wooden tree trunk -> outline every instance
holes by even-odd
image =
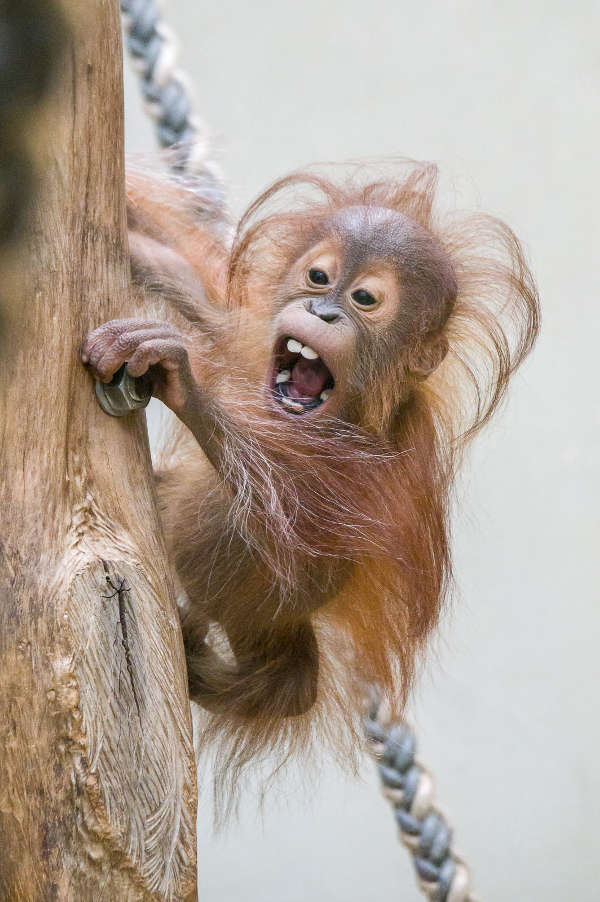
[[[160,531],[143,413],[115,420],[102,413],[95,400],[92,380],[79,363],[78,350],[85,333],[108,319],[130,314],[124,185],[121,51],[118,0],[68,0],[64,5],[72,32],[53,101],[43,156],[45,174],[23,262],[25,288],[20,305],[7,305],[0,359],[0,465],[2,469],[0,540],[0,899],[5,902],[196,899],[195,844],[196,784],[184,655],[172,583]]]

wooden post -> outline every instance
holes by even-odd
[[[160,531],[143,413],[112,420],[96,404],[92,380],[79,363],[78,350],[85,333],[108,319],[130,314],[124,187],[121,48],[118,0],[64,0],[71,33],[49,113],[46,145],[40,150],[45,173],[23,262],[25,287],[20,304],[7,304],[0,360],[0,886],[2,902],[118,902],[122,900],[191,900],[196,898],[195,838],[196,784],[184,655],[174,593]]]

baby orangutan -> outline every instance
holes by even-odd
[[[436,621],[451,576],[447,504],[462,447],[498,406],[512,372],[530,350],[538,329],[538,298],[517,239],[506,226],[482,214],[440,223],[432,213],[437,171],[430,165],[409,164],[398,179],[359,186],[352,178],[340,186],[311,173],[284,178],[263,195],[243,217],[231,248],[208,213],[200,224],[185,190],[132,177],[128,188],[133,277],[139,296],[160,295],[171,307],[166,319],[122,319],[100,326],[86,339],[81,356],[96,378],[108,381],[125,361],[132,376],[152,378],[153,391],[184,424],[172,465],[156,474],[168,550],[186,595],[182,614],[191,696],[214,715],[213,723],[240,764],[256,751],[306,741],[315,727],[335,744],[356,732],[366,685],[375,683],[397,713],[402,709],[418,654]],[[273,209],[291,191],[297,196],[292,212]]]

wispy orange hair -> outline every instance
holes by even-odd
[[[156,217],[171,245],[193,266],[223,317],[223,336],[207,354],[207,379],[218,373],[222,406],[218,428],[224,485],[214,486],[197,451],[190,444],[175,468],[161,478],[165,525],[176,568],[191,601],[184,624],[192,693],[215,712],[209,729],[226,746],[229,779],[256,753],[305,748],[315,732],[346,753],[341,737],[354,738],[366,684],[375,683],[397,713],[401,710],[413,677],[415,661],[438,618],[451,578],[449,507],[452,485],[465,445],[491,417],[505,395],[510,376],[530,351],[539,329],[538,295],[518,239],[504,223],[484,214],[441,216],[435,209],[437,170],[432,164],[404,163],[391,178],[364,184],[362,169],[337,182],[312,171],[282,178],[259,197],[242,217],[230,248],[210,234],[209,255],[191,216]],[[391,209],[416,222],[443,249],[454,278],[452,301],[434,331],[431,316],[424,316],[422,330],[396,359],[373,351],[364,378],[370,389],[351,422],[320,426],[299,418],[283,428],[265,407],[258,387],[247,382],[252,363],[272,350],[243,340],[238,321],[269,321],[273,298],[285,272],[338,210],[357,205]],[[209,619],[224,627],[236,658],[224,668],[203,642]],[[447,353],[427,379],[419,367],[420,351],[433,341],[443,340]],[[292,694],[310,693],[310,679],[318,680],[317,702],[308,712],[300,701],[294,718]],[[215,574],[229,570],[220,592]],[[199,562],[212,553],[211,571]],[[417,277],[427,280],[428,260]],[[264,659],[256,649],[264,641]]]

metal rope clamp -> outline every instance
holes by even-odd
[[[112,416],[119,417],[124,416],[134,410],[146,408],[152,395],[151,387],[148,381],[144,379],[135,379],[128,373],[124,364],[115,374],[109,383],[96,382],[95,389],[97,400],[104,412]]]

